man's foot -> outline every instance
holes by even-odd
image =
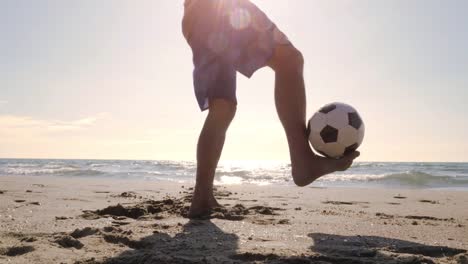
[[[292,171],[293,178],[295,183],[299,186],[304,186],[308,185],[317,179],[325,175],[338,171],[344,171],[350,168],[353,162],[360,154],[357,150],[339,159],[333,159],[321,157],[314,154],[312,158],[301,162],[293,164]]]
[[[189,210],[188,217],[192,219],[196,219],[205,218],[209,217],[211,213],[213,208],[221,207],[221,206],[212,194],[209,198],[201,197],[201,195],[195,195],[195,191],[194,193],[191,205]]]
[[[333,172],[338,171],[345,171],[350,168],[354,160],[355,159],[360,156],[360,152],[356,151],[353,152],[339,159],[324,159],[332,163],[331,164],[331,170],[333,170]]]

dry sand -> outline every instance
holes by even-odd
[[[0,177],[0,263],[245,263],[468,263],[468,192],[457,191],[336,188],[234,185],[217,188],[216,197],[226,208],[217,210],[207,220],[190,220],[184,217],[189,205],[191,189],[181,184],[167,182],[129,181],[110,179],[73,179],[34,177]]]

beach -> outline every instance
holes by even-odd
[[[175,182],[94,178],[69,178],[24,176],[20,177],[0,176],[0,263],[253,263],[468,263],[468,192],[451,190],[317,187],[300,187],[271,185],[262,186],[245,184],[217,186],[216,197],[225,208],[216,209],[208,219],[190,220],[185,217],[190,201],[191,185]]]

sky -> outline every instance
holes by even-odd
[[[193,91],[191,50],[181,35],[183,0],[87,0],[73,1],[51,0],[3,0],[0,5],[0,158],[149,159],[194,160],[198,135],[207,113],[199,110]],[[366,132],[359,161],[468,161],[468,107],[466,101],[468,97],[468,15],[468,2],[463,0],[395,0],[391,1],[361,0],[253,0],[278,26],[304,55],[308,117],[326,103],[339,101],[353,105],[365,120]],[[275,110],[273,92],[274,74],[269,68],[260,69],[250,80],[238,74],[238,112],[228,132],[222,160],[288,160],[289,156],[286,140]]]

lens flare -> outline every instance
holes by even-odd
[[[249,11],[243,8],[235,8],[230,14],[230,23],[233,28],[237,30],[241,30],[246,28],[250,26],[251,22],[251,15]]]

